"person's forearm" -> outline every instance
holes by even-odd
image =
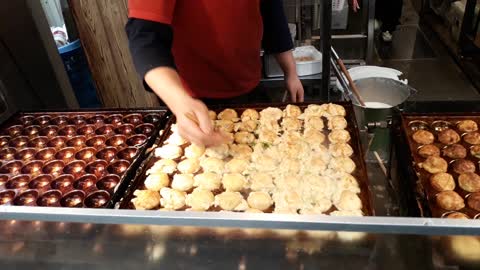
[[[181,104],[178,104],[179,101],[190,97],[188,93],[185,90],[180,79],[179,75],[175,69],[168,67],[157,67],[147,72],[145,76],[145,81],[151,88],[165,103],[175,114]]]
[[[295,59],[294,59],[292,51],[289,51],[291,50],[276,54],[275,53],[275,57],[277,61],[284,73],[285,77],[296,76],[297,76],[296,66]]]

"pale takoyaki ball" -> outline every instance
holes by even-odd
[[[200,168],[200,163],[199,159],[195,158],[188,158],[178,163],[177,170],[184,174],[192,174],[197,172]]]
[[[258,133],[260,143],[261,142],[267,142],[265,143],[273,144],[278,137],[277,132],[274,131],[269,129],[261,129]]]
[[[263,211],[267,210],[269,208],[273,205],[273,201],[269,194],[265,192],[251,192],[247,198],[247,202],[250,207],[250,208],[257,209]]]
[[[299,117],[302,113],[302,112],[299,106],[288,104],[290,105],[287,105],[283,112],[283,117],[290,117],[295,118]]]
[[[346,115],[346,111],[344,107],[340,105],[336,104],[330,103],[327,108],[327,112],[331,117],[336,116],[340,116],[345,117]]]
[[[243,197],[239,192],[234,192],[227,191],[215,196],[215,206],[217,206],[224,210],[231,211],[244,211],[248,209],[248,204]]]
[[[204,172],[211,172],[215,173],[222,174],[224,170],[224,161],[220,159],[213,157],[208,157],[204,159],[203,158],[200,162],[200,165],[202,168]]]
[[[160,173],[156,174],[152,174],[148,175],[144,182],[145,187],[149,190],[150,190],[158,192],[162,189],[160,188],[166,187],[169,185],[170,179],[169,181],[169,176],[165,173]]]
[[[234,124],[234,131],[236,132],[238,131],[253,132],[256,130],[257,126],[257,121],[255,120],[246,120]]]
[[[314,116],[320,117],[324,115],[327,108],[328,107],[324,105],[310,104],[305,110],[304,115],[305,117]]]
[[[307,116],[305,120],[305,126],[304,124],[305,129],[313,129],[321,131],[324,127],[324,123],[322,118],[318,116]]]
[[[259,114],[256,110],[252,109],[246,109],[241,115],[241,120],[244,121],[254,120],[255,121],[259,119]]]
[[[301,120],[298,119],[293,117],[284,117],[281,124],[284,131],[297,131],[301,129],[302,128],[302,124]]]
[[[228,109],[225,109],[221,112],[218,114],[217,118],[220,120],[229,120],[233,122],[237,122],[239,120],[237,112],[235,110],[227,108]]]
[[[263,172],[268,172],[272,171],[276,169],[278,164],[276,160],[273,158],[267,155],[261,155],[259,156],[254,158],[252,157],[254,164],[253,164],[258,171]]]
[[[329,164],[329,168],[335,171],[344,172],[350,174],[355,171],[356,167],[355,163],[351,158],[347,157],[336,157],[338,158],[333,158],[331,159]]]
[[[194,177],[194,181],[193,185],[198,188],[212,191],[220,189],[221,186],[222,176],[219,174],[208,172],[204,173],[202,173],[195,176]]]
[[[325,163],[329,163],[332,157],[331,156],[327,148],[322,145],[321,146],[315,147],[311,153],[311,156],[312,158],[317,157],[322,159]]]
[[[342,129],[346,129],[348,125],[347,120],[342,116],[332,116],[328,121],[328,128],[329,130]]]
[[[308,143],[312,145],[318,145],[322,144],[325,140],[326,136],[321,132],[315,129],[309,128],[308,128],[304,130],[304,135],[303,133],[304,140]]]
[[[212,120],[216,120],[217,118],[217,113],[214,111],[209,110],[208,113],[210,119]]]
[[[222,184],[225,190],[234,192],[243,190],[246,187],[247,183],[246,178],[242,175],[238,173],[229,173],[224,175],[222,179]]]
[[[180,157],[183,155],[183,151],[181,147],[177,145],[171,144],[167,144],[155,149],[155,156],[158,157],[165,159],[175,159]]]
[[[278,172],[283,173],[289,173],[298,174],[301,169],[302,165],[300,161],[295,159],[288,158],[284,158],[280,163],[278,167]]]
[[[225,159],[229,154],[229,146],[226,144],[222,144],[215,146],[207,147],[205,151],[205,156],[210,157],[212,157],[220,159]]]
[[[271,192],[275,187],[272,176],[268,174],[264,173],[254,173],[249,176],[250,189],[254,191],[258,191]]]
[[[193,188],[194,181],[193,176],[193,174],[175,174],[172,181],[171,186],[173,189],[181,191],[187,191]]]
[[[355,178],[355,177],[350,174],[349,174],[344,173],[340,175],[337,180],[337,189],[340,190],[347,190],[358,194],[359,193],[361,192],[358,182]]]
[[[186,193],[178,190],[165,187],[160,190],[160,194],[162,198],[160,200],[162,207],[169,209],[176,210],[183,208],[185,204]]]
[[[270,107],[265,109],[260,112],[260,119],[267,119],[278,120],[281,118],[282,118],[283,113],[281,109],[272,107]]]
[[[241,131],[243,132],[239,132],[235,133],[234,138],[235,136],[235,142],[239,144],[249,144],[254,142],[255,138],[255,137],[252,133]]]
[[[303,206],[303,207],[300,211],[301,214],[308,214],[306,215],[313,214],[322,214],[329,210],[332,206],[332,204],[330,200],[322,196],[317,196],[319,197],[314,199],[316,200],[312,202],[314,204],[308,204]]]
[[[349,191],[343,191],[340,196],[340,197],[339,201],[335,203],[336,208],[341,211],[358,211],[362,209],[362,204],[361,200],[357,194],[353,192]]]
[[[225,164],[225,172],[230,173],[242,173],[248,168],[249,164],[249,163],[247,160],[243,159],[234,158]]]
[[[346,143],[350,141],[351,137],[348,131],[344,130],[333,130],[328,136],[329,141],[332,143]]]
[[[184,145],[185,144],[189,142],[181,136],[178,132],[173,132],[168,138],[166,141],[166,143],[175,145],[180,146]]]
[[[270,130],[274,132],[276,132],[280,131],[280,126],[277,119],[271,119],[265,118],[267,119],[260,119],[259,126],[258,128],[261,129],[265,129]]]
[[[148,210],[156,208],[160,205],[160,196],[159,192],[151,190],[136,190],[134,193],[135,198],[132,199],[132,202],[136,210]]]
[[[249,145],[245,144],[231,144],[229,148],[229,154],[235,158],[249,160],[251,156],[253,151],[252,149]]]
[[[197,188],[195,189],[194,189],[192,193],[187,195],[186,198],[185,202],[187,206],[188,206],[193,210],[201,211],[205,211],[209,209],[214,203],[215,196],[214,195],[211,191],[203,189]]]
[[[223,132],[230,133],[234,131],[234,122],[230,120],[216,120],[214,124],[216,130]]]
[[[352,148],[349,144],[343,143],[340,143],[336,144],[332,144],[329,146],[329,150],[332,156],[337,157],[350,157],[352,156],[354,152]]]
[[[318,157],[312,157],[307,164],[308,168],[308,171],[315,174],[322,174],[326,171],[327,167],[327,163],[320,157],[316,156]]]
[[[301,196],[299,192],[298,192],[294,189],[291,189],[287,190],[280,190],[276,192],[273,193],[272,197],[275,203],[275,206],[276,210],[285,209],[294,209],[295,211],[302,208],[303,204],[303,201]]]
[[[201,145],[193,144],[192,142],[192,144],[185,148],[185,154],[184,152],[185,157],[190,158],[200,158],[205,152],[205,146]]]
[[[169,159],[161,159],[157,161],[156,161],[153,166],[149,169],[148,169],[146,173],[147,175],[151,174],[164,173],[171,174],[175,172],[177,167],[177,163],[173,160]]]

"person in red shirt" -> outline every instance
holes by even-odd
[[[261,64],[260,53],[262,45],[266,52],[274,54],[285,75],[286,86],[293,102],[302,102],[304,93],[303,87],[297,75],[295,62],[291,51],[293,46],[281,0],[128,0],[129,18],[126,27],[130,50],[137,70],[147,87],[157,94],[176,116],[180,134],[190,141],[198,144],[207,145],[217,144],[222,141],[222,136],[215,131],[208,116],[208,109],[201,100],[208,101],[215,100],[219,103],[228,103],[233,100],[250,101],[258,101],[260,96],[265,96],[264,92],[256,88],[261,79]]]

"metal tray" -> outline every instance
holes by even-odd
[[[461,136],[464,132],[459,131],[456,126],[457,122],[463,120],[472,120],[479,124],[480,122],[480,113],[441,113],[429,114],[407,113],[402,113],[399,126],[403,142],[408,144],[407,154],[409,159],[407,163],[408,169],[412,184],[416,194],[417,200],[417,206],[421,216],[443,217],[453,212],[460,212],[465,214],[471,218],[479,218],[479,212],[468,207],[466,200],[470,193],[460,188],[458,184],[458,174],[453,172],[451,164],[454,160],[444,155],[442,151],[446,145],[438,141],[437,135],[434,144],[441,150],[441,157],[445,159],[449,164],[448,173],[452,174],[456,182],[456,186],[454,191],[464,198],[466,207],[458,211],[450,211],[440,208],[436,203],[435,198],[438,193],[430,184],[430,173],[418,167],[418,164],[426,160],[418,154],[418,150],[421,145],[412,140],[412,135],[418,127],[425,128],[436,135],[447,126],[456,131]],[[465,159],[473,162],[476,166],[476,173],[479,174],[479,159],[474,156],[469,152],[472,145],[467,143],[461,138],[460,144],[467,149],[467,156]]]
[[[358,180],[361,191],[360,197],[363,205],[363,212],[370,217],[375,215],[372,205],[372,199],[364,158],[364,154],[360,142],[359,131],[356,122],[352,104],[345,102],[339,102],[335,104],[341,105],[345,108],[347,113],[346,117],[348,124],[347,130],[350,132],[351,138],[350,144],[354,151],[354,155],[351,157],[357,166],[356,170],[351,174]],[[137,171],[135,178],[131,185],[128,189],[125,196],[121,201],[117,207],[123,209],[134,209],[131,199],[133,199],[133,194],[135,190],[143,187],[146,176],[146,171],[160,158],[156,158],[152,152],[150,154]],[[240,114],[246,109],[249,108],[259,111],[269,107],[277,107],[283,109],[285,108],[287,104],[250,104],[245,105],[233,105],[210,107],[211,110],[218,112],[228,107],[234,109]],[[166,126],[163,134],[158,139],[156,143],[157,145],[161,146],[170,134],[169,129],[176,119],[172,118]],[[302,103],[297,105],[303,110],[310,104],[324,104],[322,103]]]
[[[111,208],[125,191],[141,161],[147,147],[152,145],[159,131],[168,120],[167,109],[100,109],[92,111],[87,110],[73,111],[18,112],[0,126],[0,203],[7,205],[49,206]]]

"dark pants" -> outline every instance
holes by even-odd
[[[376,6],[375,15],[378,20],[382,22],[381,31],[384,32],[389,31],[390,33],[393,32],[400,23],[400,19],[402,12],[403,0],[376,0]]]

